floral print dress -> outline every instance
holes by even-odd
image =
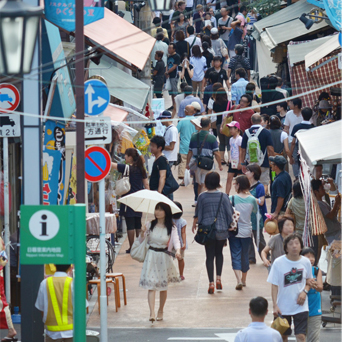
[[[172,257],[163,252],[159,252],[149,249],[147,253],[144,261],[140,279],[139,286],[145,289],[149,290],[166,291],[168,288],[168,283],[175,283],[180,281],[177,269],[173,262]],[[148,232],[148,243],[151,247],[158,248],[167,248],[170,237],[167,233],[167,228],[156,225],[153,230]]]

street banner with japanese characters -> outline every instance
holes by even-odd
[[[56,150],[45,149],[43,152],[43,201],[43,205],[52,205],[57,204],[58,196],[58,178],[60,166],[62,155],[60,151]]]
[[[57,26],[66,30],[70,32],[75,31],[76,15],[75,17],[76,7],[75,0],[67,0],[61,1],[49,0],[45,0],[45,18]],[[87,7],[88,2],[85,2],[84,13],[84,26],[92,23],[103,18],[104,16],[104,7]]]

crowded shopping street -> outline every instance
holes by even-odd
[[[56,2],[45,0],[0,0],[0,342],[150,342],[185,341],[272,342],[341,342],[342,230],[341,196],[342,188],[342,37],[341,0],[133,0],[71,0]]]

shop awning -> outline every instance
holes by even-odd
[[[105,79],[108,88],[111,95],[136,108],[141,111],[145,107],[150,89],[150,87],[144,83],[118,68],[111,64],[110,59],[103,57],[102,58],[99,65],[94,64],[96,63],[91,62],[89,68],[89,76],[100,75]]]
[[[130,68],[134,68],[135,67],[141,70],[143,69],[149,57],[156,40],[145,32],[131,24],[105,7],[104,18],[98,21],[84,27],[84,33],[87,43],[91,46],[96,46],[99,51],[103,52],[110,57]]]
[[[328,55],[335,50],[339,48],[341,49],[341,46],[339,45],[338,38],[338,34],[336,34],[331,37],[328,38],[331,38],[323,43],[325,44],[320,45],[315,49],[307,54],[305,57],[305,67],[308,71],[310,67],[324,57]]]
[[[325,37],[309,41],[302,42],[298,44],[288,45],[288,52],[290,65],[293,66],[296,64],[304,61],[306,55],[325,43],[331,39],[331,36],[326,36],[328,37]]]
[[[103,114],[103,116],[110,117],[112,122],[121,122],[125,121],[128,114],[128,112],[122,109],[115,107],[111,104],[110,103]]]
[[[340,120],[333,123],[324,125],[308,130],[296,133],[296,138],[298,139],[299,143],[300,152],[302,156],[307,162],[309,166],[326,163],[342,163],[342,148],[341,141],[342,121]],[[322,144],[323,139],[326,143]]]
[[[305,26],[299,19],[302,13],[309,13],[313,6],[304,0],[301,0],[257,22],[253,25],[255,29],[253,36],[258,39],[262,39],[265,45],[271,50],[281,43],[289,41],[292,39],[309,34],[329,25],[324,21],[318,24],[314,24],[308,31]]]

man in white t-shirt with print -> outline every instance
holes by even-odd
[[[164,156],[166,157],[169,163],[170,167],[177,161],[178,149],[179,149],[178,132],[177,128],[173,125],[173,121],[164,121],[163,120],[162,125],[166,127],[166,129],[164,135],[165,143],[165,147],[163,151]],[[171,112],[167,111],[165,111],[158,117],[158,121],[159,120],[171,119]]]
[[[233,342],[261,342],[283,342],[282,338],[279,332],[269,327],[264,323],[265,317],[268,312],[268,302],[265,298],[261,297],[252,298],[249,304],[249,313],[253,322],[246,328],[238,332]]]
[[[311,287],[314,288],[318,285],[312,276],[312,269],[311,264],[308,259],[300,255],[303,245],[301,236],[295,233],[288,236],[284,241],[284,247],[285,255],[278,257],[274,262],[267,280],[272,286],[273,313],[275,317],[281,315],[288,320],[290,326],[293,318],[294,326],[294,330],[297,342],[306,342],[306,337],[308,314],[308,301],[307,294]],[[288,342],[287,336],[291,335],[292,331],[290,327],[283,336],[283,341]]]
[[[302,101],[299,97],[290,101],[289,102],[290,111],[287,112],[285,119],[284,126],[284,130],[288,135],[288,141],[290,147],[293,138],[291,135],[294,126],[302,122],[303,118],[301,112],[302,105]],[[296,163],[292,165],[294,177],[298,178],[299,170],[299,165]],[[292,155],[295,160],[297,159],[296,157],[298,153],[298,145],[294,150]]]

